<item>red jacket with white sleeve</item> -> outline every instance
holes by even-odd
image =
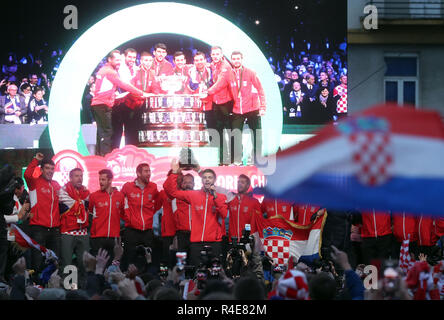
[[[238,194],[228,203],[229,215],[229,238],[230,242],[233,236],[238,238],[238,241],[241,237],[246,224],[252,224],[252,218],[254,214],[261,211],[260,202],[256,199],[247,195],[242,194]]]
[[[37,178],[33,177],[33,173],[38,164],[38,160],[34,158],[30,163],[24,173],[24,177],[28,186],[31,206],[31,218],[29,224],[32,225],[37,225],[49,228],[60,227],[59,198],[58,194],[61,187],[57,182],[53,180],[49,181],[44,179],[41,175]]]
[[[172,206],[172,201],[166,194],[164,190],[163,190],[159,192],[159,200],[162,204],[163,212],[161,222],[161,233],[162,237],[167,237],[174,236],[176,232],[176,222],[174,218]]]
[[[118,87],[135,95],[141,97],[143,96],[143,92],[139,89],[132,85],[124,82],[120,79],[117,71],[110,65],[112,64],[107,63],[99,70],[96,76],[95,89],[94,96],[91,102],[91,106],[102,105],[106,105],[111,108],[113,107],[115,99],[115,94],[117,87]]]
[[[417,225],[417,220],[414,215],[404,213],[393,213],[392,217],[393,227],[393,233],[397,241],[401,242],[408,239],[410,234],[410,241],[414,242],[418,240]]]
[[[244,114],[255,111],[262,110],[266,111],[266,106],[265,93],[259,79],[254,71],[245,67],[241,67],[238,71],[232,69],[228,72],[222,73],[221,77],[224,79],[217,82],[208,90],[208,94],[212,95],[227,83],[229,83],[231,90],[231,94],[234,99],[233,114]]]
[[[173,214],[175,219],[176,225],[176,230],[179,231],[191,231],[192,205],[184,201],[177,199],[173,199],[172,204]]]
[[[212,96],[214,104],[223,104],[229,101],[233,100],[230,84],[230,82],[226,80],[225,76],[229,78],[229,73],[232,69],[229,63],[223,58],[219,63],[211,63],[211,67],[213,78],[213,82],[217,91],[212,92],[213,96]]]
[[[264,198],[261,205],[261,209],[262,213],[265,213],[267,218],[269,218],[276,215],[280,215],[284,217],[286,219],[292,221],[294,221],[295,216],[294,211],[294,204],[276,199]]]
[[[70,181],[61,188],[59,192],[59,196],[61,216],[61,224],[60,229],[61,233],[71,232],[77,230],[86,230],[89,224],[88,214],[85,206],[85,202],[88,201],[90,192],[83,185],[78,189],[73,186]]]
[[[224,223],[223,222],[227,215],[226,196],[216,192],[216,198],[203,190],[179,190],[177,187],[177,174],[170,174],[164,184],[164,190],[169,196],[188,203],[192,206],[192,220],[190,242],[219,242],[222,240]]]
[[[361,238],[375,238],[391,234],[392,233],[391,228],[391,218],[390,213],[386,212],[379,212],[374,210],[372,211],[362,212],[362,221]]]
[[[142,189],[137,183],[137,180],[134,181],[125,183],[120,191],[125,195],[125,227],[129,227],[135,229],[144,231],[153,228],[153,217],[156,211],[160,210],[162,203],[159,199],[159,194],[156,183],[150,182]]]
[[[90,233],[91,238],[103,237],[114,238],[120,236],[120,219],[124,217],[124,201],[125,201],[123,193],[119,192],[117,189],[113,188],[111,194],[105,191],[98,190],[90,195],[89,208],[89,212],[93,214],[93,216]]]
[[[418,243],[419,246],[435,246],[439,238],[437,234],[437,227],[436,229],[435,221],[432,217],[421,215],[418,219],[417,223]]]

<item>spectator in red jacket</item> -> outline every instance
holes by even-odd
[[[124,240],[125,248],[123,260],[124,268],[134,261],[137,252],[136,247],[139,245],[152,248],[154,239],[153,224],[153,218],[156,211],[160,209],[162,203],[159,198],[159,194],[156,183],[150,182],[151,171],[150,166],[146,163],[142,163],[137,166],[136,171],[137,177],[135,181],[125,183],[121,190],[125,197],[125,223]]]
[[[113,259],[113,251],[116,241],[120,236],[120,221],[124,216],[124,205],[125,199],[123,193],[122,193],[112,186],[113,175],[110,169],[104,169],[99,171],[99,181],[100,189],[90,195],[89,207],[88,210],[93,216],[90,232],[90,241],[92,254],[96,256],[100,248],[105,249],[110,257],[110,263]]]
[[[417,220],[414,215],[403,212],[401,213],[392,213],[393,235],[394,236],[393,257],[394,259],[398,259],[400,254],[400,249],[403,241],[409,239],[409,251],[417,256],[418,254],[418,247],[417,243],[418,239],[417,224]]]
[[[172,203],[172,207],[175,220],[176,224],[176,234],[178,245],[178,252],[189,252],[190,242],[191,229],[192,221],[191,222],[192,214],[192,207],[190,203],[183,201],[179,199],[173,199]],[[178,181],[178,186],[180,190],[187,191],[194,190],[194,176],[188,173],[187,175],[179,176]]]
[[[111,115],[115,100],[115,94],[117,87],[129,92],[137,96],[147,98],[149,95],[131,84],[123,82],[119,77],[117,70],[118,70],[121,62],[120,50],[114,50],[107,56],[107,62],[98,72],[96,77],[94,97],[93,98],[91,104],[93,115],[97,125],[97,133],[96,154],[103,156],[111,151],[112,147],[112,136],[113,132]]]
[[[75,252],[77,258],[77,266],[82,276],[85,272],[81,257],[83,257],[83,253],[89,251],[89,237],[87,228],[89,224],[88,214],[86,210],[90,192],[86,187],[82,185],[83,181],[83,171],[79,168],[75,168],[69,172],[70,181],[61,188],[59,194],[59,206],[61,214],[61,257],[62,267],[72,264],[73,253]]]
[[[209,169],[203,170],[201,173],[203,188],[200,190],[179,190],[177,187],[177,179],[180,171],[177,159],[173,159],[171,164],[172,174],[170,174],[164,184],[164,189],[169,196],[189,203],[192,207],[192,219],[190,242],[191,240],[190,251],[190,261],[191,265],[199,266],[200,260],[200,253],[204,246],[211,246],[214,257],[220,257],[221,251],[221,244],[223,232],[223,221],[227,215],[226,196],[216,192],[214,184],[216,180],[216,175],[213,170]]]
[[[55,165],[53,161],[49,159],[44,159],[43,153],[37,153],[35,157],[30,163],[24,173],[24,177],[29,188],[29,193],[31,205],[31,218],[29,223],[30,235],[35,241],[49,249],[53,250],[58,257],[60,256],[60,223],[59,204],[58,206],[60,185],[53,179]],[[41,270],[43,261],[41,253],[37,250],[32,249],[31,263],[34,270]],[[37,177],[34,176],[34,172],[39,163],[41,168],[42,173]]]
[[[238,183],[237,188],[238,192],[234,198],[228,203],[229,215],[229,241],[231,241],[232,237],[236,237],[238,242],[242,237],[243,232],[245,229],[245,225],[249,224],[251,228],[253,214],[261,214],[260,204],[258,200],[248,195],[248,191],[250,187],[251,183],[249,177],[243,174],[241,174],[238,179]]]
[[[365,264],[371,264],[372,260],[377,259],[388,259],[390,255],[392,238],[391,221],[390,213],[386,212],[378,212],[374,210],[370,211],[362,212],[362,228],[361,230],[363,259]]]

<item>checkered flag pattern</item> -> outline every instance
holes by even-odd
[[[404,274],[407,274],[408,270],[413,266],[415,261],[412,260],[410,255],[409,248],[409,237],[408,239],[403,241],[400,250],[399,267],[403,270]]]
[[[276,290],[277,294],[287,300],[308,300],[309,295],[309,291],[306,277],[304,273],[298,270],[288,270],[278,281]]]
[[[337,86],[334,90],[334,96],[339,95],[340,95],[340,97],[337,102],[337,107],[336,109],[337,113],[347,113],[347,88],[345,88],[341,86]]]
[[[274,264],[277,265],[282,266],[287,264],[290,256],[290,240],[270,239],[265,239],[264,242],[264,249],[273,260]]]
[[[375,186],[385,183],[390,178],[389,169],[393,159],[390,149],[390,137],[389,133],[383,132],[360,132],[355,134],[350,135],[350,139],[354,147],[353,158],[354,164],[358,166],[357,175],[359,181],[365,185]]]

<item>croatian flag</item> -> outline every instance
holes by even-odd
[[[438,113],[433,111],[416,110],[412,108],[396,106],[390,103],[374,107],[344,119],[335,124],[326,125],[317,135],[295,146],[277,154],[275,174],[269,176],[265,192],[273,197],[300,203],[308,203],[326,208],[341,210],[353,209],[406,212],[442,215],[444,204],[444,126]]]
[[[33,239],[31,238],[25,233],[15,224],[11,224],[11,227],[14,233],[15,237],[15,241],[19,247],[24,248],[34,248],[40,251],[43,256],[47,259],[54,258],[52,259],[58,260],[58,258],[55,253],[51,250],[39,244]]]
[[[257,234],[261,242],[261,251],[264,251],[273,261],[273,265],[284,266],[288,265],[290,257],[294,257],[299,262],[303,262],[309,265],[316,259],[320,258],[320,241],[322,237],[322,230],[327,214],[325,213],[317,218],[312,224],[306,225],[297,224],[287,220],[281,215],[274,216],[266,219],[260,214],[253,214],[253,224],[252,228],[253,234]]]

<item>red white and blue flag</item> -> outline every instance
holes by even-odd
[[[422,213],[443,215],[444,199],[443,195],[444,185],[444,126],[439,113],[386,104],[377,106],[351,116],[338,122],[327,125],[313,137],[277,154],[275,174],[269,176],[265,192],[272,197],[299,203],[308,203],[331,209],[344,210],[354,209],[406,211],[418,214]]]
[[[47,259],[54,258],[52,259],[58,260],[58,258],[54,252],[50,249],[48,249],[38,243],[24,232],[15,224],[11,224],[11,228],[14,233],[15,237],[15,243],[20,247],[26,249],[30,248],[34,248],[40,251],[43,256]]]
[[[263,251],[273,260],[273,264],[279,266],[284,266],[288,265],[290,257],[294,257],[298,261],[310,264],[316,259],[320,258],[320,251],[323,227],[327,214],[325,213],[310,224],[305,226],[287,220],[281,215],[274,216],[266,219],[260,214],[253,214],[253,222],[252,231],[254,235],[256,232],[260,239]]]

